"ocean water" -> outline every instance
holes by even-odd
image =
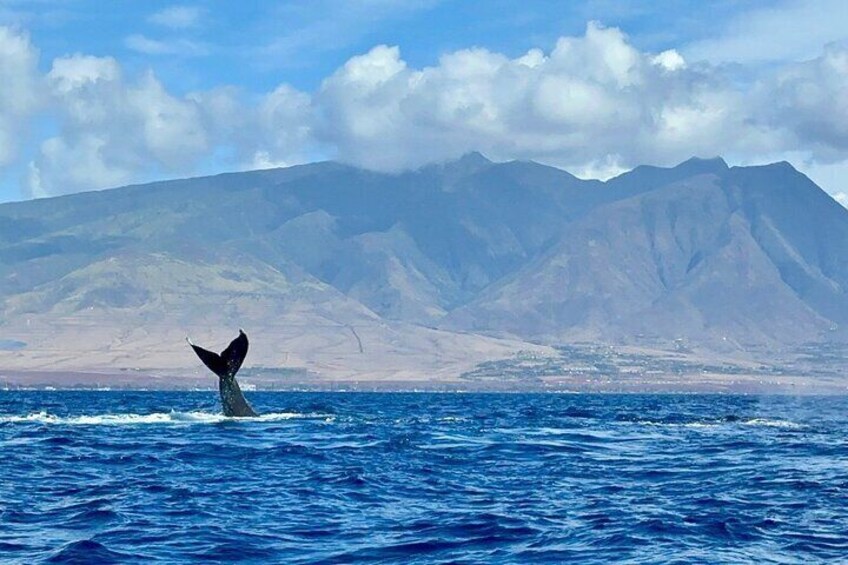
[[[215,393],[67,392],[0,392],[0,563],[186,563],[199,561],[261,563],[820,563],[848,562],[848,398],[820,397],[657,395],[255,393],[248,396],[263,417],[235,421],[218,415]]]

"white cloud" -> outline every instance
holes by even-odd
[[[279,167],[304,162],[314,153],[316,146],[313,130],[315,119],[311,96],[284,84],[256,100],[245,101],[243,93],[234,87],[219,88],[211,91],[194,93],[189,96],[201,112],[205,131],[215,142],[218,149],[225,149],[232,157],[232,166],[239,169]]]
[[[36,162],[31,162],[28,167],[28,192],[30,197],[42,197],[130,183],[136,171],[134,167],[119,165],[107,155],[110,150],[108,137],[92,133],[81,133],[67,141],[61,137],[53,137],[42,143],[40,159]]]
[[[313,143],[313,118],[310,96],[287,85],[282,85],[265,96],[259,105],[255,115],[256,127],[252,129],[258,138],[254,141],[256,154],[264,154],[268,156],[268,161],[277,163],[284,162],[300,161],[304,152],[310,148]]]
[[[247,170],[260,170],[267,169],[288,167],[297,164],[289,161],[274,159],[268,151],[262,150],[258,150],[253,156],[249,163]]]
[[[588,179],[592,179],[607,180],[628,171],[629,169],[620,165],[619,160],[616,156],[610,155],[602,159],[591,161],[582,166],[572,169],[570,172],[579,178]]]
[[[108,83],[113,83],[120,79],[120,68],[116,60],[110,57],[102,58],[80,55],[56,59],[50,72],[48,78],[55,92],[61,95],[65,95],[91,87]],[[83,97],[81,101],[87,102]]]
[[[660,66],[667,71],[672,72],[684,69],[686,65],[684,58],[674,49],[670,49],[660,53],[651,59],[652,63]]]
[[[444,55],[437,66],[418,70],[409,68],[395,47],[380,46],[351,60],[325,81],[316,98],[317,110],[324,120],[318,134],[338,150],[340,158],[373,168],[395,170],[415,166],[478,149],[496,158],[534,158],[577,169],[592,169],[598,163],[615,163],[617,168],[645,162],[672,163],[694,155],[712,155],[758,143],[759,130],[745,123],[744,97],[710,68],[688,68],[678,53],[666,52],[660,55],[638,52],[620,31],[590,22],[583,37],[562,38],[547,57],[536,49],[514,60],[479,48]]]
[[[34,195],[58,194],[105,187],[131,181],[141,174],[159,171],[175,173],[191,171],[197,161],[211,149],[199,110],[193,101],[171,96],[152,74],[148,72],[132,85],[125,82],[119,65],[114,59],[76,55],[55,60],[47,78],[54,101],[61,112],[61,134],[43,141],[39,154],[29,166],[29,194]]]
[[[197,26],[204,12],[198,6],[174,5],[163,9],[151,15],[148,19],[150,22],[161,26],[173,29],[184,29]]]
[[[792,145],[808,149],[819,161],[842,161],[848,154],[848,46],[828,45],[821,56],[809,61],[788,66],[777,72],[775,76],[764,81],[757,93],[759,104],[755,104],[756,115],[774,129],[792,137]]]
[[[848,39],[848,4],[843,0],[782,0],[775,5],[746,11],[733,18],[718,35],[689,45],[683,50],[688,60],[705,60],[715,63],[734,62],[743,63],[799,61],[815,57],[825,44]]]
[[[848,162],[848,50],[832,45],[819,58],[774,69],[753,88],[740,84],[722,68],[700,63],[691,65],[674,49],[655,54],[638,51],[621,31],[590,22],[583,37],[562,38],[548,55],[536,49],[514,59],[482,49],[462,50],[444,55],[436,66],[419,69],[409,67],[396,47],[380,46],[350,60],[324,81],[312,104],[320,119],[315,135],[337,150],[340,159],[379,170],[400,170],[478,150],[497,159],[526,158],[562,166],[582,176],[606,177],[641,163],[672,165],[691,156],[726,155],[735,160],[794,153],[799,167],[809,171],[814,164]],[[835,191],[834,177],[826,176],[825,187]]]
[[[200,163],[233,169],[288,165],[327,155],[372,169],[395,171],[455,157],[476,149],[496,159],[532,159],[563,167],[581,176],[607,177],[641,163],[672,165],[691,156],[726,155],[732,162],[761,161],[767,156],[793,155],[791,161],[834,193],[848,191],[834,172],[848,166],[848,50],[833,44],[809,61],[774,67],[742,87],[726,67],[690,61],[673,49],[654,54],[638,50],[620,30],[591,22],[582,36],[561,38],[548,53],[535,48],[516,58],[476,47],[444,54],[435,65],[418,69],[404,61],[399,47],[380,45],[345,62],[311,94],[284,84],[258,96],[227,86],[177,97],[150,72],[129,77],[114,58],[76,55],[54,59],[50,73],[40,78],[36,71],[37,56],[25,36],[8,32],[0,37],[0,77],[15,88],[0,92],[9,102],[0,106],[0,159],[31,113],[39,81],[46,83],[59,130],[43,141],[29,168],[29,195],[49,195],[197,172]]]
[[[312,132],[313,115],[310,96],[283,84],[251,105],[242,100],[242,94],[235,88],[220,88],[179,97],[170,94],[151,71],[131,81],[125,79],[122,68],[115,59],[75,55],[56,59],[46,78],[55,106],[60,113],[61,133],[43,142],[35,159],[29,164],[26,191],[29,196],[45,196],[114,186],[169,175],[190,174],[210,154],[227,155],[227,167],[239,169],[248,167],[265,168],[302,162],[314,146]]]
[[[16,158],[28,118],[37,110],[40,104],[40,78],[37,72],[38,54],[27,35],[0,25],[0,166],[8,165]]]
[[[151,55],[203,56],[209,54],[209,48],[203,44],[183,38],[171,39],[165,40],[153,39],[141,34],[132,34],[125,38],[124,43],[128,48],[139,53]]]

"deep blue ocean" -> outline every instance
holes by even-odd
[[[819,563],[848,562],[848,398],[786,396],[311,393],[247,393],[261,418],[236,420],[220,417],[214,392],[56,392],[0,392],[0,563],[181,563],[201,561],[259,563]]]

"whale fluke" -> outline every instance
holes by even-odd
[[[220,355],[193,344],[187,336],[186,340],[204,364],[219,377],[219,388],[224,414],[229,417],[244,417],[257,416],[256,412],[252,409],[243,396],[235,377],[243,362],[248,351],[249,341],[244,331],[239,328],[239,336],[233,340]]]

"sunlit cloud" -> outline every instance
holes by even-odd
[[[27,34],[5,27],[0,27],[0,92],[0,166],[8,165],[17,157],[21,139],[24,133],[28,118],[40,107],[43,101],[42,95],[41,80],[37,70],[38,53]]]
[[[398,171],[453,158],[476,149],[497,160],[530,159],[559,166],[585,177],[606,178],[641,163],[672,165],[689,157],[723,155],[732,162],[745,163],[787,158],[835,193],[848,191],[834,172],[848,161],[848,109],[842,95],[848,88],[848,49],[832,43],[807,60],[756,69],[743,85],[737,80],[740,69],[689,60],[683,51],[669,48],[656,53],[639,49],[623,30],[591,21],[582,34],[560,38],[554,45],[509,55],[480,47],[448,51],[429,67],[409,64],[399,46],[378,45],[346,60],[309,92],[284,83],[258,94],[228,84],[178,95],[152,71],[128,70],[119,59],[78,54],[54,58],[48,72],[39,71],[38,50],[25,33],[0,27],[0,74],[7,88],[0,91],[0,164],[27,164],[25,195],[44,196],[196,173],[200,164],[213,161],[221,169],[268,168],[328,157],[375,170]],[[127,45],[141,53],[166,56],[200,53],[193,45],[155,40],[140,34],[127,38]],[[54,124],[28,154],[23,154],[22,136],[36,118]]]

